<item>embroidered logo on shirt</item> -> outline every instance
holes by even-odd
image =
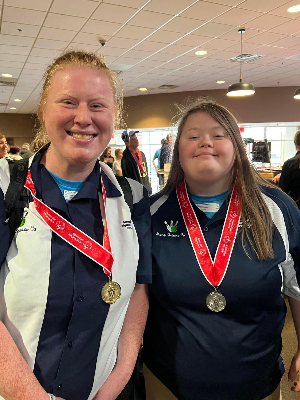
[[[132,229],[132,224],[131,220],[127,221],[123,221],[122,225],[120,226],[127,229]]]
[[[28,211],[25,211],[21,222],[20,225],[21,228],[25,223],[26,217],[28,215]]]
[[[164,222],[169,232],[173,233],[177,232],[177,228],[178,222],[177,220],[174,226],[173,221],[172,219],[169,225],[165,220]]]

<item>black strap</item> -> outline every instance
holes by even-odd
[[[116,178],[123,192],[125,201],[129,207],[129,208],[132,213],[133,205],[133,196],[132,192],[131,187],[128,181],[125,177],[116,175]]]
[[[26,189],[24,189],[24,185],[26,180],[28,170],[29,158],[26,159],[9,161],[10,175],[10,183],[6,192],[5,197],[6,219],[8,219],[8,224],[10,228],[10,243],[14,236],[15,230],[19,227],[22,220],[24,208],[28,205],[28,194]]]

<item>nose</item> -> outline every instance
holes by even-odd
[[[205,133],[201,138],[201,140],[199,142],[200,147],[212,147],[213,143],[211,137],[208,133]]]
[[[82,126],[90,125],[92,122],[92,113],[89,108],[87,104],[80,103],[76,109],[74,111],[74,123]]]

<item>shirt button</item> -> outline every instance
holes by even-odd
[[[62,384],[61,384],[59,385],[58,385],[57,389],[60,389],[58,390],[62,389]]]
[[[68,347],[71,348],[73,344],[72,341],[69,341],[68,343]]]
[[[75,299],[79,302],[82,302],[84,299],[84,297],[80,295]]]
[[[204,227],[206,228],[202,229],[206,232],[209,230],[208,227]]]

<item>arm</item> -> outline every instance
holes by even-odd
[[[153,165],[157,173],[158,173],[158,169],[155,163],[154,159],[153,158],[152,163]]]
[[[28,365],[22,356],[11,336],[1,321],[0,323],[0,357],[1,361],[0,366],[0,395],[6,399],[4,400],[28,400],[32,399],[41,400],[50,400],[48,395],[39,383]]]
[[[294,381],[294,385],[291,389],[292,391],[296,391],[296,392],[300,391],[300,384],[299,380],[295,381],[298,373],[300,372],[300,301],[298,301],[290,297],[288,298],[294,323],[297,339],[298,343],[298,347],[296,352],[292,360],[288,375],[289,380]]]
[[[122,171],[121,169],[120,169],[116,171],[116,175],[121,176],[123,176]]]
[[[286,161],[283,166],[279,182],[279,186],[284,192],[288,194],[291,188],[291,184],[292,172],[291,168],[290,168],[288,163]]]
[[[147,285],[141,284],[136,284],[135,288],[132,294],[127,311],[122,329],[120,335],[118,345],[118,356],[116,364],[113,370],[94,398],[94,400],[115,400],[131,377],[136,361],[140,349],[148,311],[148,296]]]

